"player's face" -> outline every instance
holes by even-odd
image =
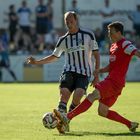
[[[109,28],[108,31],[108,35],[110,39],[112,42],[116,42],[119,34],[120,33],[116,31],[115,28],[111,27],[113,28]]]
[[[66,17],[65,18],[65,23],[69,31],[70,30],[74,30],[77,26],[77,21],[72,14],[70,14]]]

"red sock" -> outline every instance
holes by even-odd
[[[131,126],[131,121],[128,120],[123,117],[116,112],[114,111],[109,110],[106,118],[107,118],[114,121],[119,122],[123,124],[125,124],[129,129]]]
[[[74,109],[70,112],[68,113],[67,114],[67,118],[71,120],[72,118],[84,112],[89,109],[92,104],[87,98],[85,100]]]

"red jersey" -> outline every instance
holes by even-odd
[[[137,49],[136,48],[130,41],[128,41],[125,38],[121,39],[121,40],[117,42],[112,44],[110,49],[109,70],[109,75],[106,77],[114,81],[119,87],[123,87],[125,84],[125,79],[129,64],[132,57]]]

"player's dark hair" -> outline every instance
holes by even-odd
[[[122,23],[118,21],[117,21],[115,22],[114,22],[108,25],[107,27],[110,28],[114,28],[117,32],[120,31],[123,36],[124,31],[124,27],[123,23]]]

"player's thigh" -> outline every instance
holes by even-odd
[[[114,82],[108,79],[106,79],[100,82],[95,85],[95,88],[99,90],[100,92],[101,99],[106,99],[114,97],[112,96],[117,96],[121,94],[122,88],[123,87],[117,88],[116,89],[116,85],[113,83]]]
[[[90,80],[88,76],[83,75],[79,74],[75,74],[77,75],[73,78],[75,78],[74,82],[75,80],[75,90],[77,90],[80,89],[78,90],[83,89],[86,93],[87,87],[88,89],[89,80]]]
[[[113,96],[108,98],[102,99],[102,98],[98,101],[101,103],[109,107],[113,106],[117,100],[119,95],[115,95],[117,96]]]
[[[86,91],[89,83],[89,78],[86,76],[78,74],[75,74],[74,78],[75,80],[74,79],[74,84],[75,90],[73,96],[73,102],[75,102],[75,104],[79,104],[81,99],[82,98],[85,93],[86,95]]]

